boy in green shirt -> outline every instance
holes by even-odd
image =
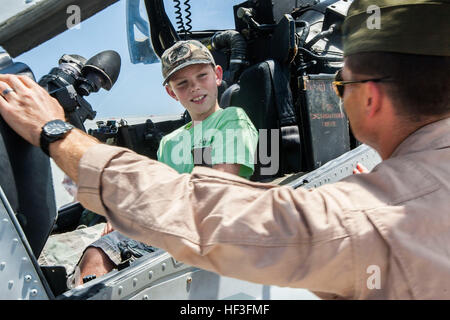
[[[223,72],[221,67],[215,64],[213,57],[207,48],[196,40],[180,41],[164,52],[161,58],[165,89],[170,96],[178,101],[187,109],[192,121],[162,138],[158,151],[158,160],[165,163],[181,173],[190,173],[195,165],[205,165],[217,170],[228,172],[248,179],[252,175],[254,168],[254,156],[258,140],[258,134],[254,126],[244,111],[237,107],[220,108],[218,101],[218,87],[221,83]],[[89,246],[85,251],[79,265],[81,273],[77,283],[82,285],[82,280],[85,276],[92,275],[100,276],[108,272],[121,263],[121,253],[124,247],[138,256],[153,251],[152,247],[128,238],[113,230],[108,223],[101,238]]]
[[[222,68],[216,64],[209,50],[199,42],[194,40],[179,42],[165,52],[162,57],[162,69],[165,87],[168,94],[179,102],[187,109],[192,121],[186,125],[165,136],[162,140],[158,152],[158,160],[162,161],[181,173],[190,173],[195,165],[208,165],[215,169],[230,172],[244,177],[249,178],[253,172],[254,154],[258,138],[257,132],[247,115],[241,108],[232,107],[221,109],[218,102],[218,88],[222,80]]]

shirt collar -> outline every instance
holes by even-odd
[[[421,151],[435,149],[445,148],[450,146],[450,117],[426,125],[420,128],[411,134],[399,144],[391,156],[391,158],[397,156]]]
[[[218,114],[222,111],[224,110],[221,108],[220,108],[217,110],[201,122],[204,122],[210,119],[214,118],[213,115],[217,115]],[[191,121],[185,125],[184,128],[186,130],[188,130],[192,128],[192,126],[193,122]]]

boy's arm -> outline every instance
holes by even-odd
[[[219,129],[223,134],[218,136],[223,138],[217,140],[213,147],[213,169],[230,173],[249,179],[254,171],[254,165],[253,161],[258,141],[258,132],[245,114],[239,116],[231,114],[233,115]],[[228,152],[235,150],[235,142],[236,138],[238,142],[237,152]],[[235,132],[229,136],[228,131]]]

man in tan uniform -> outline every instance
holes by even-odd
[[[177,260],[225,275],[260,283],[309,289],[324,298],[366,299],[450,299],[450,142],[449,65],[450,45],[448,35],[450,6],[448,1],[401,0],[355,1],[351,6],[343,28],[344,38],[345,68],[336,76],[336,89],[341,96],[353,130],[358,139],[376,149],[384,160],[372,172],[350,176],[340,182],[323,186],[310,191],[251,182],[236,176],[202,167],[193,169],[192,174],[180,174],[163,164],[138,155],[126,149],[104,145],[77,129],[70,130],[55,142],[48,143],[40,139],[41,129],[49,120],[64,119],[64,112],[57,102],[31,80],[14,76],[0,76],[0,113],[13,129],[34,145],[48,147],[53,160],[79,185],[79,199],[86,208],[106,216],[115,228],[130,237],[166,250]],[[379,30],[367,20],[374,17],[368,7],[379,9]]]

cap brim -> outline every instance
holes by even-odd
[[[199,59],[195,60],[190,60],[178,66],[169,73],[166,77],[163,82],[163,86],[165,86],[169,80],[170,77],[176,72],[190,65],[197,64],[211,64],[215,65],[215,63],[210,60],[202,59]]]

